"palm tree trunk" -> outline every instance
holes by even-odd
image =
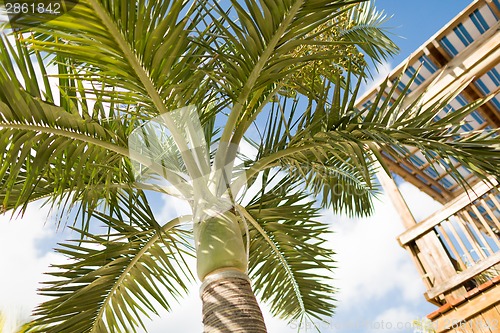
[[[203,315],[204,333],[265,333],[267,332],[261,311],[251,287],[248,275],[240,271],[228,268],[220,270],[206,276],[200,290],[200,294],[203,304]]]

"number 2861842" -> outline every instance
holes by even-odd
[[[8,15],[29,14],[45,14],[58,15],[62,14],[62,8],[61,3],[55,2],[54,3],[50,2],[46,3],[42,2],[21,2],[14,1],[10,2],[6,2],[4,6],[5,6],[5,10]]]

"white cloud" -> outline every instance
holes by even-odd
[[[376,202],[376,212],[374,216],[364,219],[350,219],[333,215],[330,211],[324,211],[323,220],[331,223],[334,233],[331,238],[331,245],[337,253],[338,267],[335,271],[334,285],[340,289],[338,307],[342,314],[349,313],[373,301],[380,300],[393,292],[401,296],[389,304],[389,310],[385,307],[370,310],[376,320],[364,323],[363,329],[370,329],[383,320],[387,322],[392,320],[395,324],[400,321],[410,321],[425,314],[417,314],[404,307],[404,304],[413,304],[424,301],[423,297],[424,287],[409,255],[397,244],[396,237],[404,230],[398,214],[386,196],[381,196],[380,202]],[[201,303],[199,299],[197,286],[193,286],[191,294],[174,307],[171,313],[162,312],[160,318],[156,318],[147,326],[150,333],[169,331],[201,332]],[[403,184],[402,190],[406,197],[411,199],[410,206],[421,214],[427,216],[424,208],[436,209],[428,197],[414,187]],[[269,332],[282,333],[296,332],[296,325],[271,317],[265,303],[262,307]],[[176,208],[178,204],[166,199],[164,205],[162,216]],[[351,318],[344,318],[334,317],[332,323],[359,324]],[[327,323],[320,327],[330,332],[333,326]]]
[[[404,197],[407,204],[409,208],[417,222],[421,221],[429,216],[434,212],[440,209],[443,205],[436,201],[432,198],[426,194],[417,189],[415,186],[407,182],[403,182],[399,187],[400,191]]]
[[[161,195],[161,199],[162,207],[159,213],[157,213],[157,219],[162,225],[175,218],[180,216],[187,215],[192,215],[192,211],[188,202],[184,200],[172,196],[166,195]]]
[[[40,243],[49,238],[53,238],[56,233],[54,225],[47,221],[48,209],[36,205],[29,208],[23,218],[17,218],[9,222],[10,215],[0,215],[0,272],[0,310],[8,316],[8,324],[6,333],[13,329],[12,325],[18,320],[26,319],[37,304],[44,299],[36,294],[36,290],[40,287],[39,282],[48,279],[43,273],[48,271],[49,265],[63,260],[62,256],[52,252],[42,253],[39,247]]]
[[[407,332],[412,330],[413,326],[413,321],[419,318],[419,315],[405,307],[401,307],[397,308],[390,308],[386,310],[382,313],[376,317],[375,321],[372,324],[368,332],[384,332],[388,331],[393,332]]]
[[[179,332],[187,332],[194,333],[203,331],[202,318],[201,314],[202,310],[202,304],[198,292],[198,285],[193,286],[189,295],[179,303],[174,305],[171,312],[167,312],[163,310],[160,313],[160,317],[153,317],[153,321],[145,322],[148,333]],[[272,317],[266,304],[260,304],[264,317],[268,332],[279,333],[292,333],[297,331],[293,328],[293,324],[290,325],[285,321]]]
[[[331,243],[337,254],[338,267],[335,271],[335,285],[340,289],[338,294],[339,306],[348,309],[354,309],[364,303],[381,299],[390,293],[395,292],[402,296],[402,300],[408,302],[415,302],[423,299],[424,286],[408,253],[400,247],[396,240],[397,236],[404,231],[399,215],[385,195],[376,204],[375,214],[369,218],[361,219],[352,219],[335,216],[330,212],[325,212],[324,221],[330,221],[334,232],[331,238]],[[421,209],[425,211],[422,197],[418,193],[417,189],[407,187],[405,191],[407,196],[414,198],[413,204],[420,203]]]
[[[192,292],[187,297],[176,304],[173,304],[172,310],[168,312],[162,309],[159,313],[160,317],[152,317],[153,320],[145,323],[148,333],[179,332],[202,332],[201,311],[201,301],[198,296],[197,288],[193,285]]]
[[[258,152],[258,150],[246,140],[242,140],[239,145],[239,153],[244,157],[248,159],[255,160],[257,156]]]

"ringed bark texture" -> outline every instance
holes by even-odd
[[[200,294],[203,305],[203,315],[204,333],[265,333],[267,332],[261,311],[251,287],[250,282],[247,275],[239,271],[233,270],[227,270],[210,274],[205,279],[200,290]]]

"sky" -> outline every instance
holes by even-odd
[[[437,32],[447,23],[470,4],[473,0],[440,0],[436,1],[430,0],[420,0],[416,1],[404,0],[376,0],[376,5],[378,9],[384,10],[387,14],[393,16],[386,25],[391,28],[395,37],[394,40],[401,50],[400,54],[396,56],[391,60],[391,64],[397,65],[408,57],[414,51]]]
[[[324,211],[322,219],[331,225],[333,232],[329,244],[336,253],[337,267],[332,283],[340,290],[337,296],[337,311],[334,317],[319,326],[322,332],[350,332],[354,333],[397,332],[406,333],[414,331],[408,326],[414,319],[422,318],[436,308],[424,300],[424,286],[409,255],[397,244],[396,237],[404,231],[397,213],[387,197],[382,195],[376,205],[376,212],[371,218],[353,219],[335,215],[330,211]],[[47,219],[48,209],[35,202],[28,210],[24,218],[9,221],[10,215],[0,216],[0,308],[11,316],[26,317],[42,298],[35,293],[50,264],[63,261],[63,257],[49,250],[68,235],[67,231],[56,230],[53,220]],[[462,0],[377,0],[377,7],[394,16],[387,24],[393,32],[395,41],[401,49],[401,53],[381,66],[374,80],[381,79],[471,2]],[[198,298],[198,285],[193,285],[191,294],[170,313],[161,312],[161,317],[147,323],[148,333],[170,332],[201,332],[201,304]],[[438,208],[438,204],[408,183],[401,183],[400,188],[417,220],[425,218]],[[287,323],[269,316],[264,303],[263,307],[269,332],[278,333],[291,333],[297,331],[297,323]],[[157,203],[164,208],[156,213],[161,217],[166,214],[177,205],[171,201]],[[303,327],[302,332],[314,332],[310,327]]]

